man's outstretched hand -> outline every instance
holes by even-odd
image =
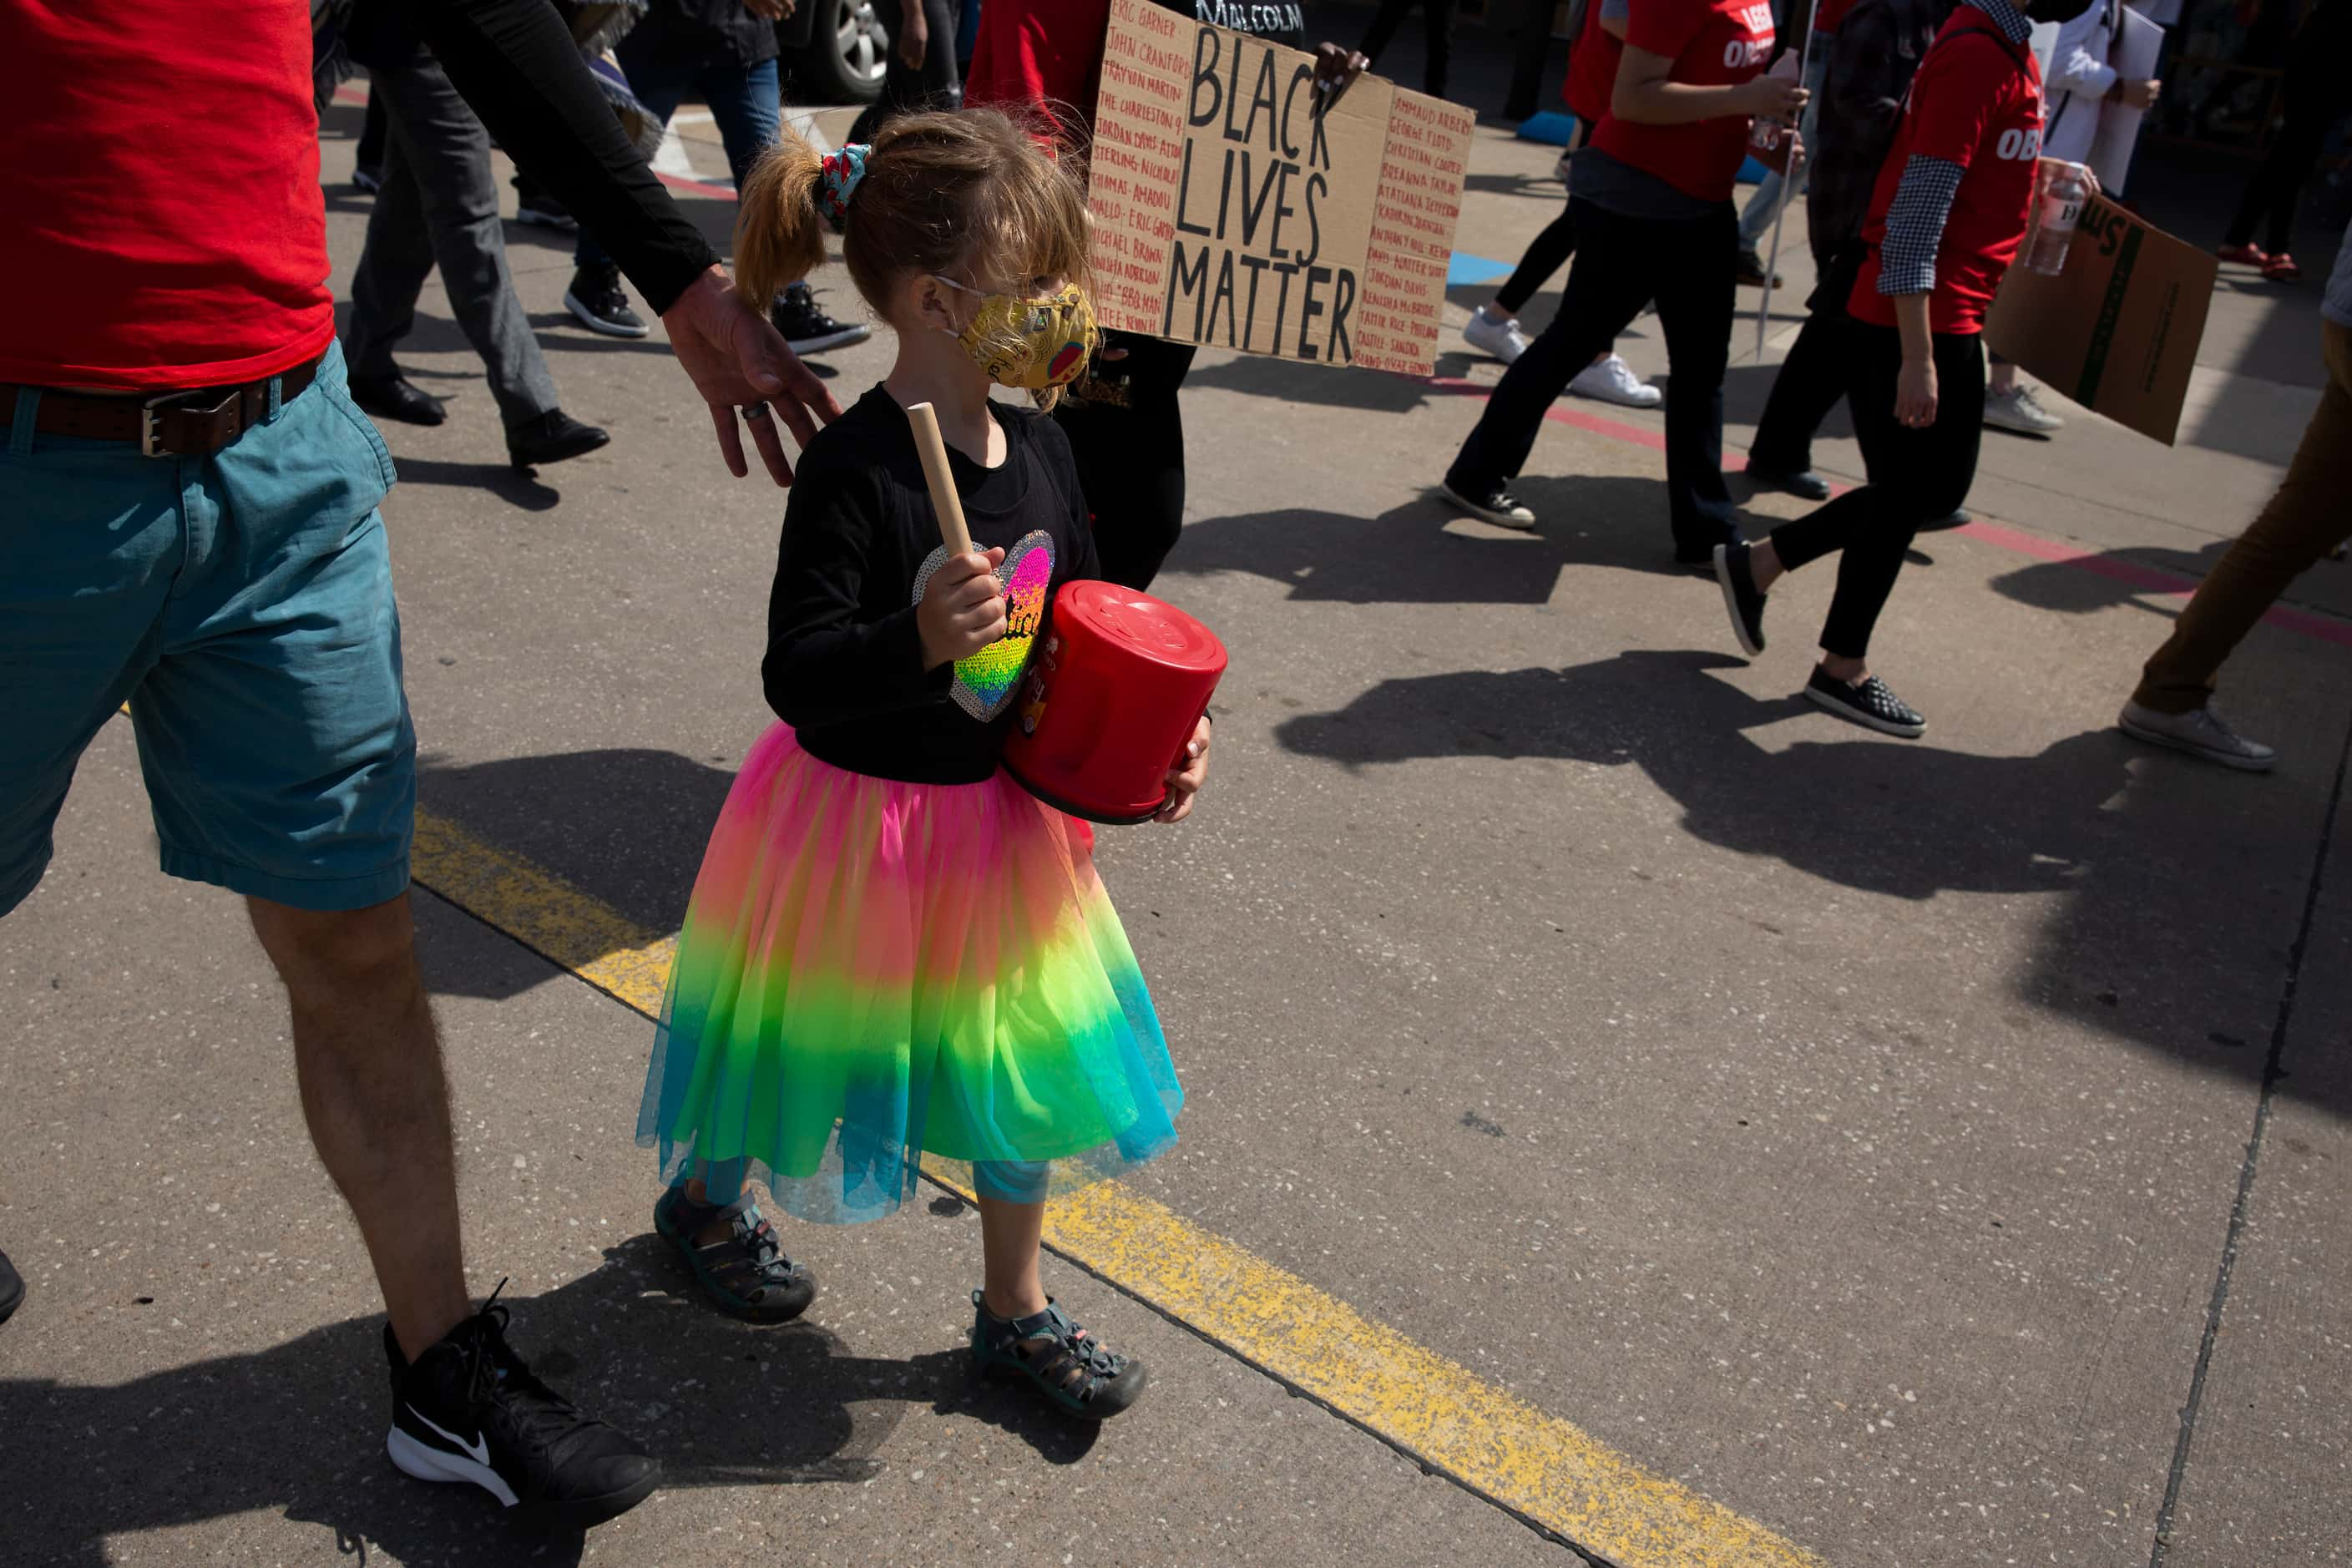
[[[744,300],[721,268],[715,264],[661,314],[674,353],[710,408],[715,432],[730,472],[739,479],[748,474],[737,407],[764,401],[790,430],[797,446],[806,447],[820,425],[838,417],[843,410],[820,379],[793,355],[764,313]],[[748,422],[763,463],[777,485],[789,486],[793,473],[772,419],[755,418]]]

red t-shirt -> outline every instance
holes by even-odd
[[[321,353],[334,334],[312,89],[310,19],[306,0],[10,0],[0,7],[0,100],[8,106],[8,144],[0,163],[7,326],[0,334],[0,381],[129,390],[217,385],[269,376]]]
[[[1585,122],[1586,139],[1609,110],[1623,45],[1601,26],[1602,0],[1588,0],[1579,36],[1573,40],[1562,97],[1574,113]]]
[[[1824,40],[1834,35],[1846,16],[1859,0],[1818,0],[1810,27]],[[1817,54],[1822,41],[1817,40],[1813,46]]]
[[[1964,5],[1947,23],[1914,76],[1903,115],[1880,172],[1862,236],[1869,248],[1848,305],[1857,320],[1885,326],[1896,324],[1892,300],[1878,291],[1881,244],[1903,171],[1916,153],[1961,165],[1965,171],[1943,228],[1936,261],[1936,284],[1930,303],[1930,326],[1934,332],[1961,334],[1980,332],[1984,315],[2023,238],[2031,206],[2043,124],[2040,68],[2028,44],[2011,44],[1982,13]]]
[[[1739,85],[1759,75],[1771,58],[1775,34],[1769,0],[1634,0],[1625,45],[1674,60],[1669,79],[1692,86]],[[1706,201],[1727,200],[1747,152],[1749,116],[1731,115],[1676,125],[1636,124],[1604,116],[1591,142],[1621,162],[1652,174],[1689,195]]]

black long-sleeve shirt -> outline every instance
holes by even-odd
[[[718,258],[697,227],[684,216],[634,148],[593,80],[562,18],[547,0],[396,0],[411,9],[415,26],[458,89],[517,164],[556,196],[604,244],[656,313],[663,310]]]
[[[915,605],[926,563],[944,551],[908,416],[886,389],[877,386],[805,447],[787,506],[761,677],[769,703],[811,753],[835,766],[880,777],[939,784],[977,783],[993,774],[1003,741],[1021,705],[1019,641],[1001,649],[992,681],[952,665],[926,672]],[[950,449],[950,463],[975,548],[1005,547],[1012,578],[1009,637],[1045,639],[1053,594],[1066,581],[1099,576],[1092,533],[1066,437],[1054,419],[1000,403],[991,405],[1008,439],[1006,461],[992,470]],[[1050,572],[1033,564],[1027,580],[1020,574],[1023,549],[1049,552]]]

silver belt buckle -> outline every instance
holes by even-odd
[[[167,407],[184,406],[189,399],[199,394],[192,392],[176,392],[158,395],[141,403],[138,450],[142,458],[173,455],[158,448],[157,411]],[[232,388],[208,407],[190,409],[199,415],[216,413],[240,396],[242,388]]]

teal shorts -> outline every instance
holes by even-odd
[[[342,911],[384,902],[407,888],[415,790],[415,737],[403,686],[399,629],[379,504],[395,479],[383,442],[349,398],[340,347],[331,347],[311,385],[210,458],[142,458],[131,445],[35,434],[39,391],[16,392],[0,459],[0,915],[30,895],[52,855],[52,829],[81,752],[127,700],[166,873],[301,909]]]

